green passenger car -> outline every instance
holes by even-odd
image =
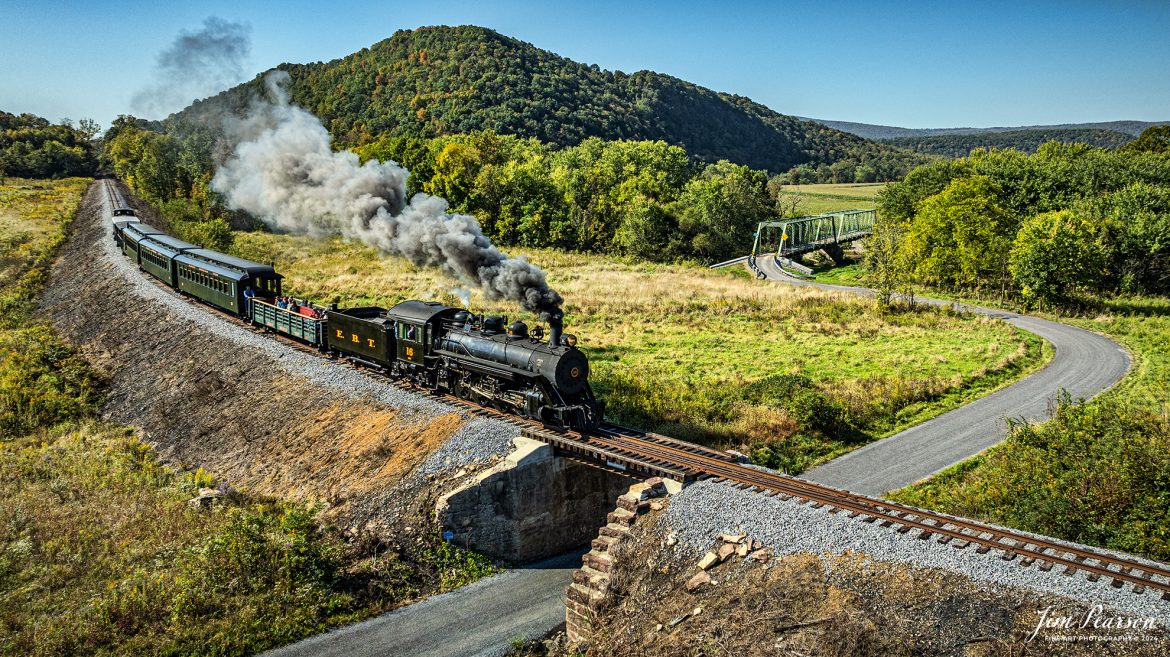
[[[136,223],[125,226],[122,232],[122,245],[123,253],[136,264],[140,264],[139,249],[139,242],[147,237],[166,234],[162,231],[142,223]]]
[[[183,253],[175,257],[177,289],[242,317],[249,317],[252,310],[248,305],[245,291],[250,288],[256,299],[271,299],[281,293],[281,276],[275,272],[272,266],[254,262],[208,250],[196,248]]]
[[[178,287],[177,268],[175,258],[185,252],[198,249],[196,245],[184,241],[164,234],[157,234],[143,238],[139,243],[139,263],[143,270],[149,273],[172,287]]]

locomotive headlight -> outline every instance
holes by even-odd
[[[563,337],[564,344],[570,347],[575,347],[577,343],[577,337],[573,334],[565,334]]]

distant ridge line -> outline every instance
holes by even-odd
[[[977,128],[971,127],[941,128],[908,128],[856,122],[828,120],[803,117],[797,117],[806,120],[816,122],[831,128],[859,136],[866,139],[879,140],[906,137],[919,137],[945,135],[968,135],[1036,130],[1066,130],[1070,129],[1099,130],[1112,130],[1128,134],[1135,137],[1149,127],[1170,124],[1170,120],[1164,121],[1150,121],[1122,120],[1102,122],[1075,123]]]

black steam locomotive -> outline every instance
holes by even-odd
[[[588,382],[589,359],[576,347],[576,336],[563,333],[562,315],[551,315],[547,341],[541,327],[530,328],[520,320],[509,324],[505,317],[477,315],[435,302],[405,301],[391,308],[365,307],[344,309],[323,306],[281,296],[281,277],[273,267],[199,248],[141,223],[112,184],[107,182],[114,241],[140,268],[178,291],[274,331],[300,340],[331,354],[372,366],[394,378],[551,425],[581,430],[596,427],[603,416],[603,403],[595,398]]]

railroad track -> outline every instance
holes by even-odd
[[[1162,600],[1170,600],[1170,568],[1019,532],[866,496],[746,465],[729,453],[607,422],[594,431],[580,432],[555,428],[447,394],[384,377],[388,384],[435,398],[474,415],[500,421],[521,429],[522,435],[548,443],[563,455],[626,474],[667,477],[686,483],[698,480],[721,481],[765,495],[804,501],[816,508],[828,507],[830,513],[847,512],[849,516],[905,534],[917,530],[915,537],[985,554],[994,549],[1002,552],[1001,559],[1046,571],[1059,567],[1066,577],[1082,571],[1091,583],[1107,577],[1116,589],[1130,583],[1132,592],[1140,594],[1149,589],[1160,591]],[[254,333],[262,333],[286,345],[323,358],[333,359],[307,344],[253,324],[182,294],[178,296]],[[344,359],[338,360],[357,371],[370,372],[372,368]],[[116,198],[107,182],[107,199],[113,208]],[[175,291],[158,280],[148,277],[164,290]]]
[[[1062,574],[1070,576],[1082,571],[1092,583],[1103,577],[1111,579],[1111,584],[1115,589],[1131,583],[1134,593],[1144,593],[1147,588],[1162,591],[1162,600],[1170,600],[1170,569],[1121,556],[1103,553],[1049,539],[853,493],[800,479],[706,456],[658,442],[649,442],[604,429],[595,436],[588,437],[589,442],[605,449],[639,458],[652,458],[671,463],[679,468],[701,473],[700,478],[726,481],[744,489],[755,490],[763,494],[803,500],[818,508],[826,505],[831,513],[848,512],[851,517],[862,517],[861,521],[891,527],[903,534],[918,530],[917,538],[923,540],[935,538],[938,542],[960,548],[973,547],[978,554],[985,554],[994,549],[1002,551],[1002,558],[1009,561],[1019,559],[1022,567],[1035,566],[1044,571],[1063,566]]]

